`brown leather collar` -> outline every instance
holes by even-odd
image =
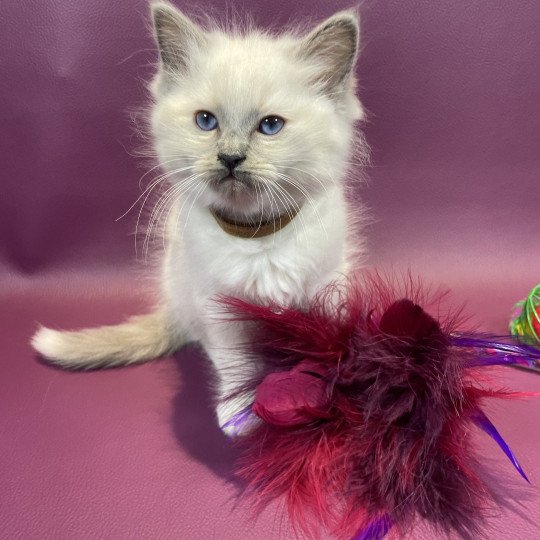
[[[297,214],[298,210],[290,209],[288,213],[279,216],[269,221],[252,224],[236,222],[226,218],[214,209],[210,209],[211,214],[224,232],[236,237],[248,239],[265,237],[275,233],[288,225]]]

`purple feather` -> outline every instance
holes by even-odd
[[[483,354],[476,354],[466,363],[470,367],[474,367],[496,365],[520,365],[528,367],[536,367],[540,359],[540,349],[529,344],[520,342],[512,338],[500,336],[488,336],[482,337],[473,335],[461,334],[455,334],[450,337],[451,346],[468,349],[481,349],[486,352]]]
[[[358,532],[356,536],[352,540],[382,540],[386,535],[392,526],[392,522],[388,515],[385,514],[371,522],[366,528]]]
[[[227,421],[222,427],[225,428],[233,426],[236,434],[240,433],[251,415],[252,408],[252,404],[249,404],[248,406],[238,412]]]
[[[529,480],[514,454],[506,442],[500,434],[494,425],[485,414],[483,411],[478,410],[473,417],[475,424],[488,434],[500,447],[522,477],[530,484]]]

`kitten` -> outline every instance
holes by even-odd
[[[169,174],[170,191],[176,200],[166,222],[166,247],[162,267],[161,303],[151,313],[130,318],[122,324],[70,332],[41,328],[31,340],[35,349],[52,362],[66,368],[83,369],[139,363],[171,352],[190,341],[200,341],[217,372],[217,415],[220,426],[229,433],[235,430],[227,423],[249,398],[227,398],[238,386],[233,366],[243,361],[234,350],[245,337],[243,323],[225,322],[214,301],[217,295],[230,295],[261,303],[276,302],[303,307],[322,286],[347,273],[352,258],[351,226],[344,179],[356,143],[363,150],[362,139],[353,126],[364,114],[355,93],[354,67],[358,52],[359,23],[353,11],[339,12],[305,35],[287,32],[277,37],[255,29],[224,31],[216,27],[204,30],[166,2],[151,5],[155,34],[160,53],[159,69],[150,89],[153,95],[151,126],[154,145],[163,170]],[[355,252],[362,240],[354,236]]]

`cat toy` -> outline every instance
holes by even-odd
[[[484,403],[495,398],[509,399],[529,395],[491,386],[487,372],[489,366],[527,364],[540,358],[540,349],[513,339],[457,332],[459,315],[441,317],[440,300],[432,304],[412,280],[408,280],[404,297],[377,275],[324,289],[306,310],[276,305],[262,306],[231,298],[220,299],[229,317],[250,323],[253,333],[245,352],[262,366],[260,373],[247,379],[241,390],[254,396],[254,402],[230,421],[231,426],[248,432],[235,439],[244,452],[238,471],[257,509],[277,497],[285,497],[292,523],[309,537],[319,537],[322,527],[340,539],[379,540],[391,529],[399,535],[410,531],[416,520],[426,520],[439,533],[447,534],[453,532],[466,539],[476,538],[491,508],[504,505],[508,490],[500,489],[474,449],[472,437],[475,428],[486,432],[499,446],[521,476],[529,482],[515,456],[484,411]],[[437,307],[438,315],[429,314],[427,307]]]
[[[531,291],[525,300],[518,302],[514,307],[511,319],[509,326],[509,330],[512,335],[525,339],[533,343],[540,345],[540,284],[537,284]]]

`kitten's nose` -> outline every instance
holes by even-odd
[[[227,154],[220,153],[218,156],[218,160],[229,169],[230,173],[242,162],[246,159],[246,155],[234,154]]]

